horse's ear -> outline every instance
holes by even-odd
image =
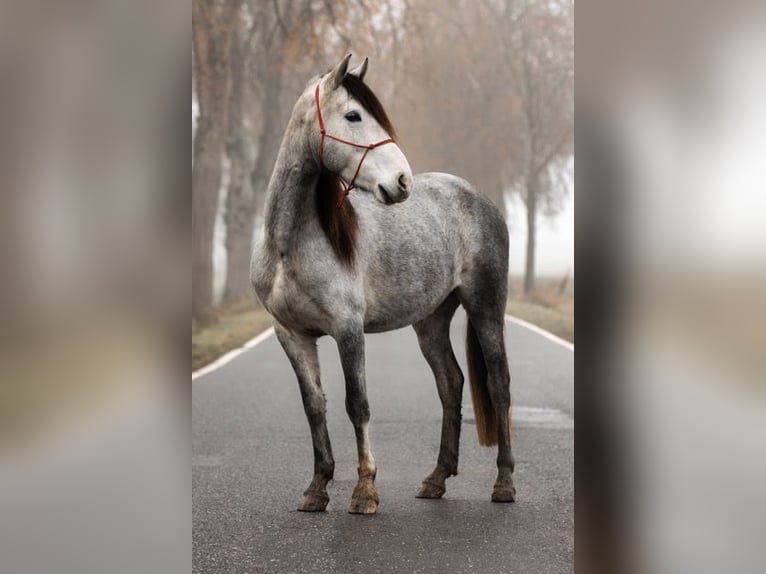
[[[365,57],[362,63],[356,68],[348,72],[348,74],[356,76],[361,80],[364,80],[364,77],[367,71],[368,65],[368,59],[369,58]]]
[[[349,62],[352,55],[351,52],[344,57],[341,61],[330,73],[329,80],[329,84],[331,87],[331,89],[335,89],[341,85],[343,79],[347,73],[348,67]]]

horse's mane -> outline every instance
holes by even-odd
[[[355,260],[359,230],[357,216],[350,201],[345,201],[339,209],[337,203],[343,188],[339,176],[322,168],[317,182],[315,192],[316,207],[321,226],[335,253],[342,263],[348,267],[352,267]],[[396,138],[395,130],[379,100],[367,85],[355,75],[347,74],[341,83],[348,92],[381,126],[392,138]]]
[[[337,202],[342,192],[342,186],[339,176],[322,168],[316,185],[315,194],[316,208],[321,226],[330,243],[333,250],[342,263],[348,267],[352,267],[355,259],[358,233],[358,222],[356,213],[350,201],[344,201],[341,207],[337,207]]]

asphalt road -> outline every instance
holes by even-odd
[[[193,571],[197,573],[300,572],[376,573],[391,572],[563,573],[573,571],[574,509],[573,351],[518,324],[507,322],[507,344],[510,362],[514,411],[517,503],[496,505],[489,501],[495,476],[495,449],[478,446],[466,382],[459,474],[447,481],[447,492],[442,500],[415,499],[415,493],[436,462],[440,433],[441,409],[432,375],[418,348],[411,328],[367,337],[367,382],[371,411],[371,443],[378,467],[376,484],[381,501],[377,516],[362,516],[346,513],[356,478],[356,452],[353,429],[345,414],[343,381],[334,340],[320,339],[322,379],[328,402],[328,423],[336,464],[327,512],[314,514],[295,511],[313,470],[312,445],[295,378],[287,359],[273,336],[193,382]],[[458,313],[452,325],[453,345],[464,372],[464,315]]]

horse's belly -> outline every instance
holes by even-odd
[[[449,276],[435,278],[427,285],[417,282],[374,294],[367,294],[367,306],[365,314],[365,331],[371,333],[388,331],[404,327],[420,321],[433,313],[452,291],[455,287]]]

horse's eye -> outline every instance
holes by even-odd
[[[355,111],[351,111],[347,113],[346,112],[345,117],[346,119],[351,122],[360,122],[362,118],[361,117],[359,113]]]

